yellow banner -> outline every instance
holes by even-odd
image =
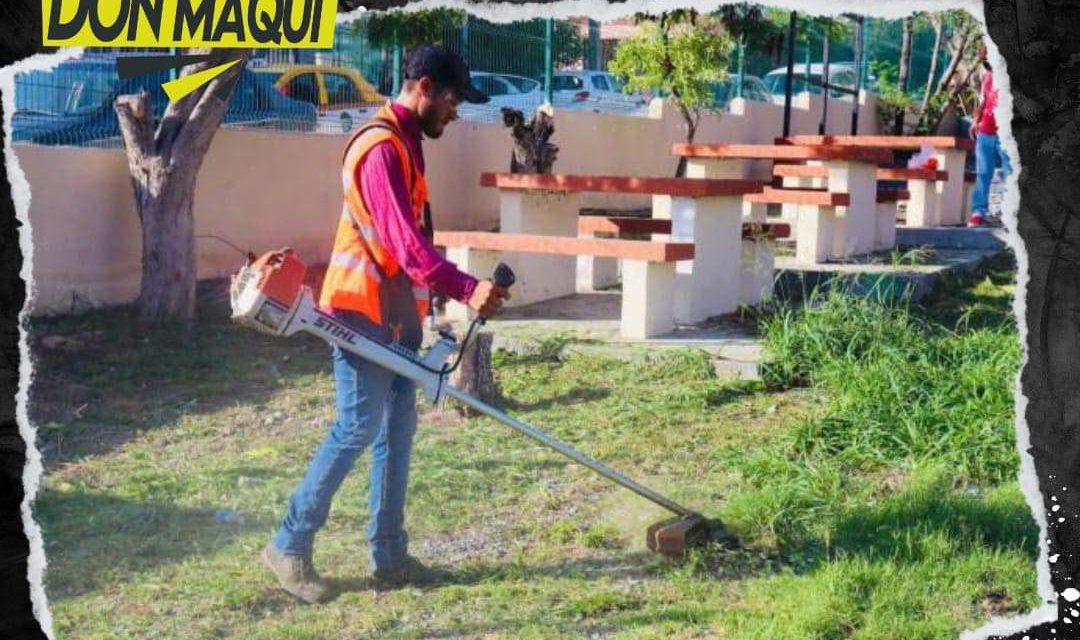
[[[338,0],[42,0],[44,46],[140,47],[186,48],[191,47],[285,48],[332,48]]]

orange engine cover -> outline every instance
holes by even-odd
[[[261,271],[258,288],[263,294],[288,308],[292,307],[302,290],[305,280],[307,269],[306,264],[297,257],[292,249],[288,248],[265,253],[253,263],[250,268]]]

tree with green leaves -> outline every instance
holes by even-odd
[[[687,143],[693,142],[703,111],[713,106],[715,100],[712,84],[726,80],[732,48],[732,42],[717,19],[710,16],[701,16],[691,9],[662,13],[659,17],[639,16],[636,33],[620,43],[609,66],[609,71],[626,79],[626,92],[649,91],[668,96],[671,103],[681,113],[685,126]],[[677,178],[685,174],[685,159],[680,159],[676,172]]]
[[[912,123],[898,132],[925,135],[936,133],[945,117],[951,113],[963,114],[968,112],[974,98],[975,90],[972,80],[978,69],[976,57],[980,35],[980,26],[965,10],[950,10],[941,12],[917,14],[913,20],[914,27],[929,27],[935,34],[930,70],[924,85],[915,91],[908,91],[900,77],[900,65],[887,61],[876,61],[870,65],[877,76],[879,91],[879,113],[883,126],[894,125],[900,121]],[[939,75],[937,58],[940,51],[946,52],[948,62]]]
[[[367,35],[373,45],[380,46],[391,46],[397,44],[406,49],[420,45],[442,41],[445,26],[460,27],[466,17],[465,11],[443,8],[412,11],[399,10],[373,13],[366,23]],[[355,25],[360,25],[362,21],[357,21]]]
[[[736,4],[723,5],[714,14],[721,22],[728,33],[736,40],[740,40],[747,50],[766,54],[777,62],[783,50],[786,31],[786,21],[782,24],[775,20],[771,10],[760,5],[743,2]]]

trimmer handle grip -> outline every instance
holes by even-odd
[[[516,281],[516,276],[510,267],[506,264],[501,262],[497,265],[492,278],[492,282],[496,285],[503,288],[510,288]]]

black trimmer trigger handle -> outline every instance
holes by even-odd
[[[510,267],[506,264],[500,262],[497,266],[493,275],[492,282],[496,285],[503,288],[510,288],[516,281],[516,276]]]

